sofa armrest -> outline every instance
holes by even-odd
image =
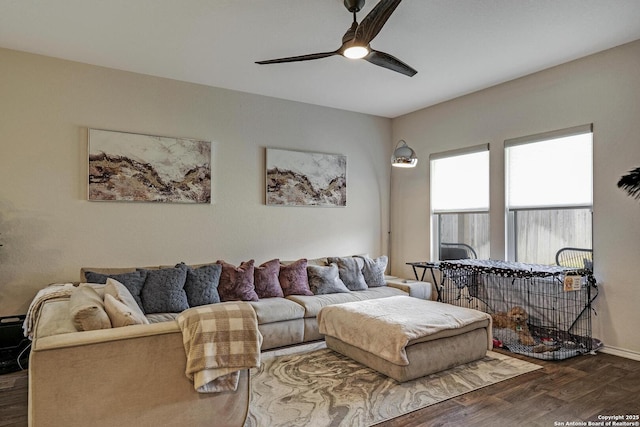
[[[104,329],[88,331],[67,333],[39,338],[34,339],[33,344],[32,351],[43,351],[61,348],[80,347],[100,343],[106,343],[139,338],[150,336],[180,333],[180,329],[175,321],[143,325],[136,325],[117,328]]]
[[[181,331],[175,321],[144,325],[138,325],[91,331],[65,333],[34,339],[29,362],[29,427],[83,427],[89,424],[93,427],[182,425],[193,426],[241,426],[247,417],[250,394],[249,370],[242,370],[237,390],[233,392],[209,393],[198,393],[185,374],[186,358]]]
[[[410,279],[394,278],[387,278],[386,280],[387,286],[393,287],[401,290],[408,293],[410,296],[427,300],[431,300],[432,290],[432,284],[429,282],[424,282]]]

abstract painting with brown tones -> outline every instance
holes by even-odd
[[[88,185],[90,201],[133,201],[187,203],[211,203],[211,142],[191,139],[155,136],[94,129],[89,129],[89,181]]]
[[[346,207],[346,156],[342,155],[305,152],[277,149],[267,149],[266,162],[266,205],[295,206]]]

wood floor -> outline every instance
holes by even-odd
[[[27,426],[27,410],[28,388],[28,379],[27,370],[8,374],[0,375],[0,427],[22,427]]]
[[[583,421],[599,421],[598,415],[609,415],[640,414],[640,362],[602,353],[581,356],[561,361],[543,361],[505,352],[503,353],[542,365],[542,369],[460,396],[378,425],[386,427],[447,426],[482,427],[486,426],[497,427],[553,427]]]
[[[598,421],[598,415],[640,415],[640,362],[601,353],[581,356],[563,361],[547,362],[528,358],[510,353],[504,353],[542,365],[542,369],[454,398],[378,425],[384,427],[448,426],[465,427],[484,426],[535,427],[554,427],[562,425],[579,425],[580,421]],[[27,427],[27,408],[28,380],[27,371],[0,375],[0,427]]]

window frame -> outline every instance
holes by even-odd
[[[440,233],[440,227],[441,215],[462,214],[486,214],[490,220],[490,203],[491,181],[490,158],[490,145],[487,143],[448,151],[430,154],[429,158],[430,172],[430,178],[429,185],[430,197],[431,249],[431,255],[432,261],[436,261],[440,259],[440,246],[442,242],[442,237]],[[433,209],[433,161],[435,160],[485,152],[487,153],[487,174],[488,184],[487,205],[486,210],[474,208],[464,209]]]
[[[518,212],[542,210],[547,211],[557,210],[588,209],[591,215],[591,244],[589,249],[593,249],[593,174],[594,170],[593,165],[593,124],[581,125],[563,129],[510,139],[504,141],[504,150],[505,166],[504,170],[505,210],[505,256],[508,261],[518,261],[518,237],[516,234],[518,224],[517,221]],[[549,205],[521,206],[510,207],[509,202],[509,167],[507,150],[512,147],[541,142],[567,137],[586,134],[591,133],[591,204],[569,204],[563,205],[559,204]]]

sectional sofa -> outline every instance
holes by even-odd
[[[82,268],[81,282],[90,283],[92,279],[108,277],[124,278],[128,275],[148,274],[140,290],[129,284],[142,309],[154,307],[153,313],[145,312],[143,324],[84,331],[72,314],[72,294],[43,301],[34,322],[29,381],[29,425],[33,427],[50,426],[103,426],[208,425],[241,426],[247,414],[250,395],[249,370],[242,371],[237,391],[212,394],[197,393],[184,373],[186,362],[181,330],[174,320],[179,312],[162,309],[185,303],[174,295],[165,301],[154,300],[163,286],[167,287],[166,272],[173,274],[181,268],[194,277],[200,272],[218,272],[218,297],[224,301],[224,293],[241,291],[249,269],[255,279],[251,284],[256,295],[246,292],[242,296],[255,310],[259,330],[263,337],[261,350],[265,350],[324,339],[319,332],[316,317],[320,309],[326,305],[399,295],[407,295],[431,300],[431,284],[385,276],[386,260],[383,256],[375,260],[365,257],[324,258],[286,262],[274,260],[256,267],[252,261],[236,267],[222,262],[193,266],[176,265],[139,268]],[[259,280],[260,275],[274,279],[275,262],[282,296],[261,297],[256,294],[269,295],[270,290],[262,286],[270,280]],[[201,283],[190,287],[193,292],[187,298],[187,304],[208,302],[207,298],[216,299],[200,287]],[[302,270],[306,272],[307,287],[297,288]],[[151,286],[148,279],[153,276],[162,278],[160,288]],[[75,287],[90,286],[100,292],[103,285],[75,283]],[[356,282],[350,283],[353,273],[357,273]]]

